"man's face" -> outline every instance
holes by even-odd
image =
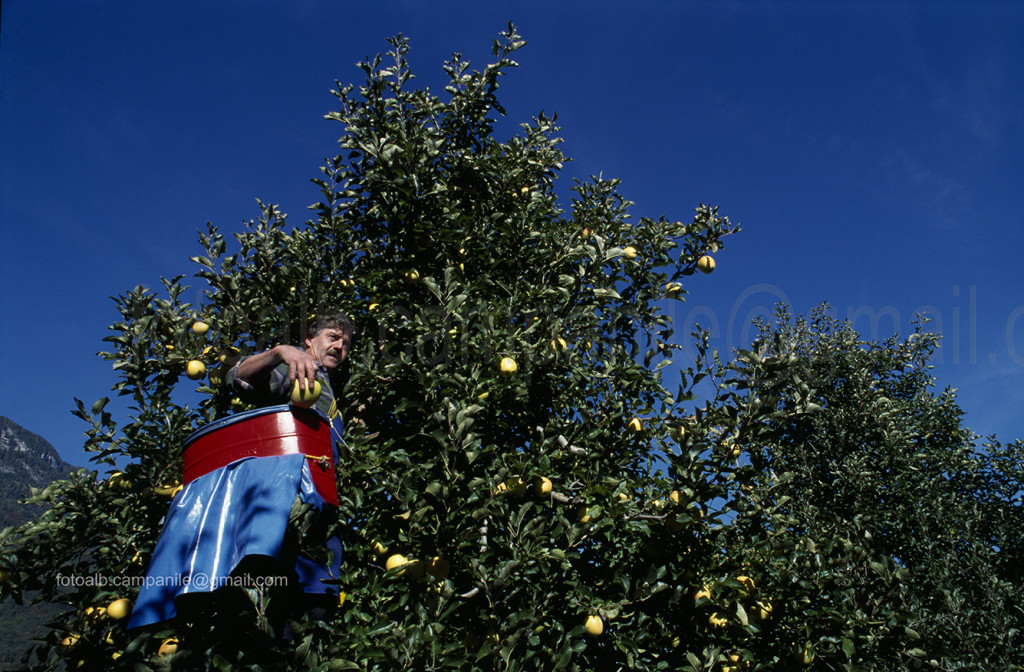
[[[341,365],[347,357],[352,341],[351,335],[339,329],[331,327],[323,330],[315,336],[305,341],[308,352],[331,373],[335,372]]]

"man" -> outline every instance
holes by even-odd
[[[321,398],[329,402],[334,400],[333,390],[330,386],[330,377],[336,373],[347,357],[353,342],[354,328],[348,317],[340,313],[319,318],[309,327],[304,349],[282,344],[260,354],[241,360],[227,376],[226,383],[234,384],[241,399],[260,405],[286,402],[297,380],[302,390],[312,386],[313,381],[320,380],[324,390]],[[330,403],[325,410],[330,417]],[[317,401],[318,408],[326,405]]]
[[[224,379],[241,398],[263,408],[213,422],[185,439],[183,488],[172,503],[128,627],[134,628],[170,619],[182,611],[208,610],[213,596],[223,587],[272,588],[284,586],[293,594],[331,595],[336,588],[328,582],[339,575],[341,540],[327,535],[337,502],[334,468],[341,425],[331,379],[346,360],[353,343],[354,329],[347,315],[336,313],[321,317],[309,326],[304,349],[282,344],[238,362]],[[286,405],[296,385],[303,390],[311,390],[319,382],[322,391],[309,410]],[[309,544],[307,538],[316,538],[320,544]]]

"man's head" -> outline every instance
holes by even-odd
[[[347,357],[354,341],[354,327],[349,317],[342,312],[332,312],[318,318],[308,326],[305,342],[307,350],[319,363],[332,373],[338,370]]]

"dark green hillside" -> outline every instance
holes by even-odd
[[[65,477],[74,468],[62,460],[53,446],[42,437],[22,427],[8,418],[0,416],[0,529],[23,523],[36,517],[41,510],[38,506],[25,506],[18,501],[29,494],[29,487],[42,487],[59,478]]]
[[[21,524],[38,516],[42,509],[41,505],[27,505],[20,502],[29,492],[30,487],[43,487],[56,479],[65,477],[74,467],[62,460],[53,446],[42,437],[22,427],[10,419],[0,416],[0,529]],[[32,638],[43,634],[43,624],[62,610],[50,604],[31,605],[28,598],[23,606],[9,601],[0,604],[0,670],[14,670]]]

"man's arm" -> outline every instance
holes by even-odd
[[[271,349],[244,359],[238,364],[236,378],[253,387],[257,387],[266,382],[272,370],[280,364],[285,363],[289,368],[289,386],[293,385],[295,380],[299,380],[301,389],[309,387],[316,378],[318,371],[318,364],[314,358],[304,350],[288,345],[278,345]]]

